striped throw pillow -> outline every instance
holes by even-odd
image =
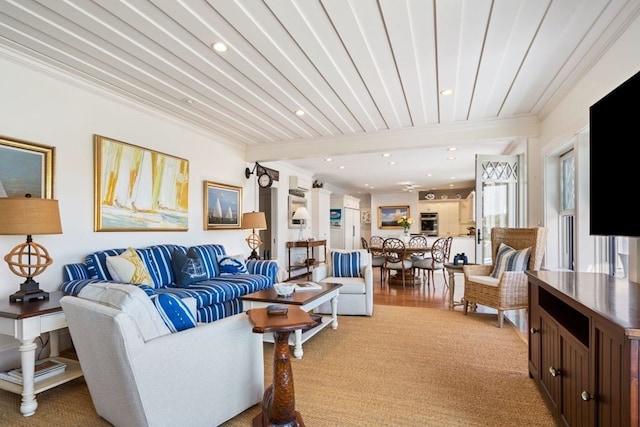
[[[525,249],[517,250],[501,242],[497,254],[494,269],[489,276],[499,279],[504,271],[525,271],[528,265],[531,251],[530,247]]]
[[[171,332],[177,332],[197,326],[196,325],[196,320],[185,302],[180,298],[174,295],[166,293],[160,293],[152,299],[156,308],[162,319]]]
[[[361,277],[361,254],[358,252],[348,252],[348,253],[332,252],[332,268],[334,277]]]

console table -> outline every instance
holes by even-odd
[[[38,405],[36,398],[36,394],[67,382],[83,375],[78,361],[66,358],[59,357],[59,342],[58,331],[67,327],[66,319],[59,302],[60,298],[64,295],[61,291],[50,292],[49,300],[41,300],[24,303],[20,302],[0,301],[0,334],[11,336],[20,341],[21,345],[19,347],[23,377],[23,386],[0,379],[0,389],[23,395],[19,411],[26,417],[34,414]],[[35,341],[41,334],[49,332],[50,348],[50,358],[66,364],[66,368],[64,372],[54,376],[34,382],[35,357],[37,346]]]
[[[640,426],[640,302],[640,284],[623,279],[617,279],[601,273],[582,273],[549,271],[527,272],[529,287],[529,371],[555,415],[566,426]]]
[[[304,240],[300,241],[296,241],[286,242],[286,246],[288,253],[288,263],[287,267],[288,275],[288,280],[299,276],[292,276],[292,271],[298,270],[306,268],[306,278],[310,280],[312,267],[319,264],[319,260],[314,255],[314,248],[323,246],[324,250],[324,257],[322,261],[326,262],[327,257],[326,240]],[[291,259],[291,252],[293,248],[306,248],[306,258],[305,263],[299,264],[292,264]],[[316,259],[315,263],[311,264],[306,260]]]

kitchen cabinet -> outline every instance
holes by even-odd
[[[640,373],[640,313],[634,309],[639,304],[640,284],[613,278],[605,274],[550,271],[527,272],[529,287],[529,373],[541,390],[552,411],[563,426],[639,426]]]
[[[459,209],[459,200],[434,200],[436,201],[420,202],[418,206],[421,212],[434,212],[438,213],[438,236],[447,236],[451,235],[456,236],[460,234],[460,224],[459,220],[460,216]]]

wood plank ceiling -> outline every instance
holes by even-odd
[[[398,191],[408,182],[425,189],[448,185],[455,174],[459,186],[474,179],[473,159],[475,154],[501,154],[512,142],[537,135],[539,121],[564,96],[639,13],[640,2],[633,0],[110,0],[3,0],[0,4],[0,54],[56,74],[61,70],[79,81],[88,82],[189,123],[229,143],[246,147],[247,162],[284,160],[304,170],[316,171],[316,178],[353,191],[372,191],[364,187],[365,181],[380,191]],[[444,161],[452,144],[458,148],[455,162]],[[215,52],[211,44],[222,41],[228,46],[227,52]],[[393,168],[380,154],[388,151],[396,164]],[[447,97],[441,93],[447,88],[454,92]]]

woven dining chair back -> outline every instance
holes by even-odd
[[[367,250],[371,254],[372,258],[372,268],[380,268],[380,273],[381,285],[383,284],[384,264],[385,260],[381,250],[371,250],[369,244],[364,237],[361,237],[362,247]],[[380,247],[382,246],[383,238],[380,241]]]
[[[386,238],[383,243],[383,255],[385,259],[384,268],[386,273],[387,283],[389,279],[391,271],[396,271],[397,273],[402,275],[402,279],[403,287],[405,287],[406,281],[406,276],[405,274],[407,271],[412,272],[412,262],[410,259],[406,259],[406,247],[403,240],[396,238]],[[414,283],[412,278],[412,285]]]
[[[431,257],[420,260],[413,260],[412,267],[415,270],[422,270],[423,278],[426,276],[426,281],[428,288],[433,280],[435,288],[434,273],[437,270],[442,270],[445,284],[448,286],[446,272],[444,268],[444,264],[446,261],[447,238],[442,238],[438,238],[433,244],[431,248]]]
[[[361,237],[361,243],[362,249],[368,250],[366,251],[369,252],[370,252],[369,245],[367,241],[364,237]]]

